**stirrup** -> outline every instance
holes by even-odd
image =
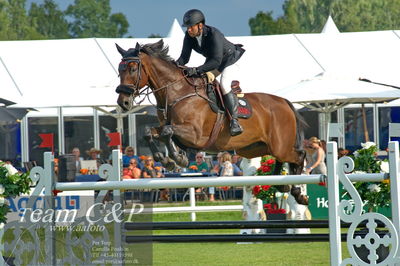
[[[230,134],[231,136],[235,136],[240,135],[243,131],[243,129],[236,119],[232,119],[230,125]]]

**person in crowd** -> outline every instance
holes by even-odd
[[[128,167],[130,163],[130,159],[135,158],[138,164],[138,166],[141,170],[143,167],[139,158],[135,153],[134,148],[131,146],[127,146],[125,149],[124,154],[122,158],[123,163],[123,167]]]
[[[347,156],[349,152],[347,149],[342,148],[338,148],[338,159],[342,157]]]
[[[221,176],[232,176],[234,175],[234,171],[232,163],[232,159],[230,154],[229,152],[225,152],[222,154],[221,161],[222,165]]]
[[[88,160],[96,160],[97,164],[97,169],[99,169],[100,165],[105,163],[106,162],[102,159],[101,159],[100,155],[102,151],[93,147],[89,150],[85,152],[89,155]]]
[[[236,63],[245,51],[240,44],[236,45],[228,41],[218,29],[205,24],[205,16],[199,9],[191,9],[184,14],[182,26],[187,28],[183,43],[182,49],[180,57],[176,61],[178,65],[184,65],[189,62],[192,51],[192,49],[206,57],[205,63],[197,67],[191,67],[184,69],[185,75],[189,77],[198,76],[205,73],[210,77],[209,80],[213,80],[215,76],[221,75],[220,83],[225,105],[231,115],[230,118],[230,135],[235,136],[240,134],[244,131],[237,119],[238,100],[231,89],[231,84],[239,70],[239,66]]]
[[[306,174],[327,174],[327,170],[325,162],[324,163],[325,157],[325,153],[322,147],[321,148],[321,143],[319,139],[316,137],[310,137],[309,142],[310,148],[314,151],[309,158],[310,161],[307,162],[306,170]]]
[[[164,177],[160,170],[158,170],[158,168],[154,166],[154,161],[152,157],[151,156],[147,156],[147,157],[145,160],[144,165],[142,171],[142,178],[160,178]],[[167,200],[168,202],[168,189],[160,189],[160,199],[158,200]]]
[[[193,168],[195,172],[208,172],[209,170],[209,168],[207,164],[204,159],[204,155],[202,152],[198,152],[195,157],[195,161],[190,163],[188,168],[191,169],[191,166],[196,166],[194,167],[196,168],[192,167]]]
[[[232,156],[232,165],[234,169],[234,176],[242,176],[243,174],[243,172],[241,168],[240,169],[240,164],[242,159],[241,156],[240,156],[236,154],[233,155]]]
[[[81,166],[81,162],[83,159],[84,158],[79,155],[81,155],[80,153],[80,149],[78,147],[74,147],[72,150],[72,154],[73,154],[75,158],[75,162],[76,170],[75,175],[80,175]]]
[[[138,167],[138,163],[136,159],[134,158],[133,157],[130,161],[130,162],[128,167],[123,169],[123,179],[139,179],[141,176],[141,171]]]

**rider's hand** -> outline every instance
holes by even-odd
[[[183,70],[185,75],[189,77],[193,76],[198,75],[197,70],[197,69],[193,67],[194,68],[188,67],[190,68],[187,68]]]

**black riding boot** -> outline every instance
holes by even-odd
[[[239,123],[237,119],[238,100],[236,96],[237,95],[234,95],[232,91],[225,95],[224,94],[225,105],[228,110],[230,113],[232,118],[230,122],[230,132],[231,136],[236,136],[242,133],[243,129]]]

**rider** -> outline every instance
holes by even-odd
[[[184,70],[187,76],[196,76],[207,72],[211,72],[216,76],[221,74],[221,87],[226,107],[231,115],[230,130],[231,137],[241,134],[243,130],[237,119],[238,100],[231,90],[231,83],[233,79],[232,75],[237,67],[235,64],[245,51],[241,45],[236,45],[228,41],[219,30],[211,26],[205,25],[205,18],[203,13],[199,10],[195,9],[191,9],[184,14],[182,27],[188,27],[184,38],[182,51],[177,63],[180,65],[184,65],[189,61],[192,49],[206,57],[205,63],[201,66],[188,68]]]

